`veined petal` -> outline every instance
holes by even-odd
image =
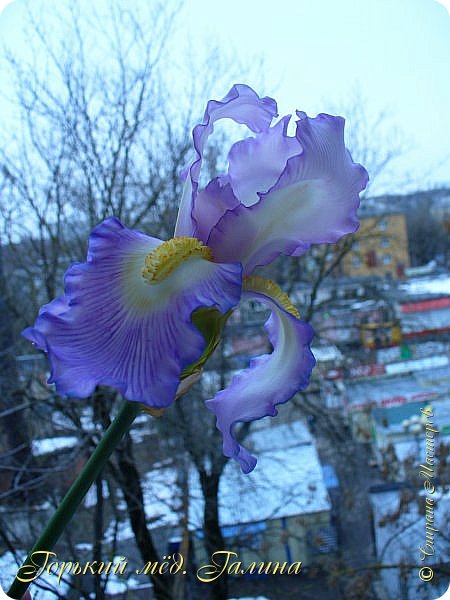
[[[161,241],[124,227],[116,218],[107,220],[94,229],[90,237],[87,263],[75,263],[68,270],[65,277],[65,297],[57,299],[42,308],[34,326],[25,330],[24,335],[48,354],[52,369],[50,382],[55,383],[58,392],[67,396],[86,397],[92,393],[97,384],[114,386],[129,400],[139,401],[153,407],[164,407],[173,402],[183,369],[198,359],[204,350],[205,339],[191,322],[191,313],[199,307],[214,306],[224,313],[240,300],[241,266],[236,264],[219,265],[195,255],[190,256],[161,280],[149,283],[142,276],[146,256],[161,245]]]
[[[229,175],[232,188],[234,193],[240,202],[246,206],[250,206],[259,200],[258,192],[266,192],[276,183],[286,165],[288,158],[300,153],[302,149],[297,138],[287,135],[287,128],[291,118],[289,114],[267,130],[247,139],[236,142],[232,147],[229,154]]]
[[[286,166],[275,185],[266,193],[258,193],[259,201],[251,206],[238,205],[235,209],[227,211],[212,231],[207,243],[212,248],[216,260],[220,262],[240,261],[244,266],[244,274],[250,274],[256,266],[268,264],[280,254],[301,255],[313,244],[336,242],[341,237],[356,230],[358,226],[356,211],[359,205],[359,194],[366,186],[368,179],[367,171],[360,165],[353,162],[344,144],[344,122],[342,118],[322,114],[312,120],[298,113],[301,118],[297,123],[297,137],[303,152],[288,159]]]
[[[198,192],[192,214],[196,221],[197,225],[196,237],[204,243],[208,240],[209,235],[212,229],[226,212],[235,208],[239,205],[239,201],[234,194],[227,176],[219,176],[212,180],[206,187]]]
[[[240,124],[244,124],[254,132],[260,132],[268,129],[272,120],[277,114],[277,106],[275,100],[268,97],[261,98],[249,86],[242,84],[235,84],[221,101],[210,100],[207,105],[202,123],[195,126],[193,130],[193,139],[195,154],[194,160],[185,171],[187,181],[180,206],[175,231],[175,236],[197,236],[197,221],[193,211],[198,188],[198,184],[204,150],[208,137],[213,131],[215,121],[225,118],[229,118]]]
[[[308,384],[315,361],[309,346],[313,335],[313,329],[297,317],[298,313],[284,293],[274,284],[258,277],[249,277],[244,283],[243,298],[258,300],[267,305],[272,312],[265,326],[274,351],[269,355],[264,355],[251,361],[249,368],[234,376],[228,388],[218,393],[213,399],[206,402],[207,407],[217,416],[217,426],[223,436],[223,451],[226,456],[234,458],[239,462],[244,473],[250,472],[256,466],[256,458],[237,442],[233,429],[237,422],[246,422],[277,414],[276,405],[286,402],[299,390],[304,389]]]

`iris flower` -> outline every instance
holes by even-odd
[[[185,181],[174,237],[166,242],[125,227],[117,218],[108,218],[91,232],[86,262],[73,264],[66,272],[64,294],[41,308],[34,326],[24,330],[24,335],[48,355],[51,366],[50,380],[59,394],[75,397],[89,397],[97,385],[114,386],[127,400],[140,402],[153,409],[165,408],[174,401],[182,378],[195,372],[218,341],[206,332],[214,325],[220,327],[241,299],[262,302],[272,312],[265,326],[274,351],[251,361],[249,368],[234,376],[229,386],[206,403],[217,419],[217,426],[223,436],[223,454],[238,460],[244,473],[253,470],[257,459],[238,443],[234,433],[235,424],[277,414],[276,407],[307,386],[315,361],[309,346],[314,333],[288,298],[276,284],[253,274],[256,267],[267,265],[280,255],[302,256],[312,244],[331,243],[356,230],[359,195],[369,180],[364,167],[353,162],[344,144],[344,119],[324,114],[311,118],[298,111],[295,134],[288,135],[289,115],[271,124],[278,115],[276,102],[268,97],[260,98],[250,87],[237,83],[221,101],[209,100],[202,122],[193,129],[194,159],[184,173]],[[254,134],[233,144],[228,155],[228,172],[216,176],[204,188],[199,184],[205,146],[217,120],[227,118],[246,126]]]

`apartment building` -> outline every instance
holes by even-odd
[[[374,276],[398,278],[403,278],[407,267],[409,267],[409,256],[407,227],[405,215],[401,213],[385,213],[380,215],[368,216],[360,218],[361,224],[359,230],[355,235],[351,251],[343,258],[342,269],[343,275],[351,277],[363,276]]]

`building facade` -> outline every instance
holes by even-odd
[[[343,275],[350,277],[380,276],[379,277],[403,278],[405,274],[405,269],[409,267],[409,256],[407,227],[405,215],[400,213],[386,213],[381,215],[362,217],[360,227],[354,238],[351,251],[343,258],[342,269]]]

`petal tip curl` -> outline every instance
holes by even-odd
[[[252,360],[249,367],[233,377],[229,386],[220,392],[212,399],[207,401],[206,406],[216,415],[216,425],[223,435],[223,451],[225,455],[238,461],[243,472],[247,473],[255,468],[256,458],[237,441],[235,427],[238,422],[248,422],[277,414],[277,405],[287,402],[298,391],[306,388],[316,361],[309,346],[314,334],[312,327],[295,316],[281,303],[279,294],[272,293],[274,287],[266,286],[271,295],[265,294],[259,285],[257,290],[246,289],[244,296],[261,301],[270,307],[272,312],[265,326],[273,349],[272,354],[258,357]]]

